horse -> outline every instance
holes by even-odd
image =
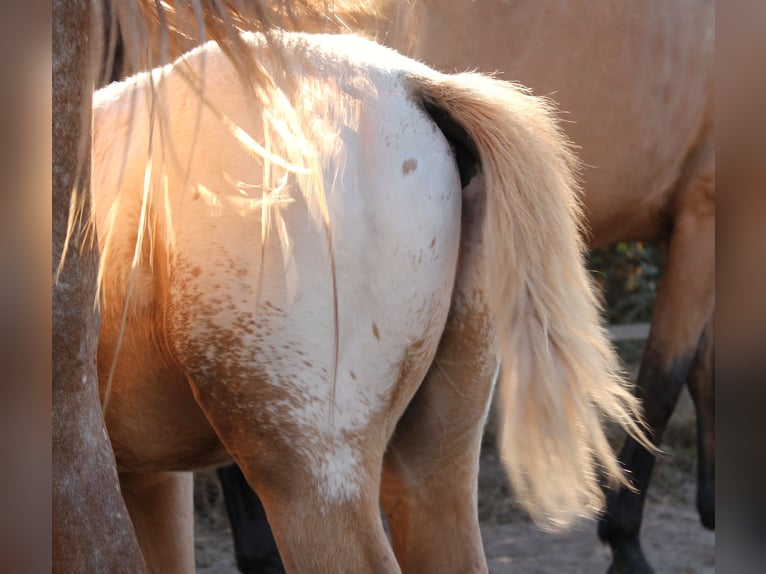
[[[534,518],[553,529],[598,512],[604,500],[598,478],[627,483],[603,433],[602,418],[613,419],[642,441],[638,407],[600,323],[597,298],[584,266],[575,159],[548,103],[516,86],[476,74],[444,75],[371,42],[352,36],[274,33],[268,37],[244,33],[239,39],[268,81],[254,87],[216,42],[204,44],[172,63],[99,90],[93,99],[93,215],[100,251],[99,291],[103,318],[98,354],[98,374],[104,414],[129,514],[149,570],[186,572],[193,569],[191,470],[234,459],[261,496],[288,571],[423,571],[486,571],[476,509],[476,484],[481,436],[501,358],[502,446],[514,487]],[[392,544],[387,541],[378,512],[379,499],[388,518]],[[293,74],[280,72],[287,61]]]
[[[697,506],[702,526],[715,529],[715,444],[712,316],[715,304],[714,272],[715,268],[714,52],[714,5],[712,1],[659,2],[650,0],[612,5],[605,3],[516,2],[504,3],[491,0],[443,3],[421,0],[410,7],[381,1],[390,23],[376,32],[392,47],[437,69],[449,71],[471,68],[521,82],[540,94],[550,94],[566,115],[562,126],[577,147],[584,166],[582,173],[588,247],[594,248],[621,241],[663,241],[667,246],[667,259],[654,305],[650,331],[636,385],[654,444],[658,445],[684,385],[688,386],[697,414],[698,466]],[[610,572],[652,572],[640,544],[641,517],[656,455],[628,437],[619,458],[632,477],[635,491],[624,487],[609,495],[607,508],[598,528],[599,537],[610,545],[614,556]]]

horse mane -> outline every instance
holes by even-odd
[[[109,23],[110,28],[119,30],[122,37],[124,56],[128,69],[135,71],[146,70],[169,63],[190,50],[211,40],[217,42],[239,73],[248,80],[267,81],[262,70],[250,57],[240,37],[241,32],[259,32],[267,35],[276,30],[315,33],[345,33],[372,30],[382,26],[386,19],[375,0],[339,0],[331,2],[324,0],[283,0],[275,2],[266,0],[170,0],[159,3],[149,0],[128,1],[122,0],[111,0],[101,20]],[[114,57],[114,48],[109,45],[108,56]]]

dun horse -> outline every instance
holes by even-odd
[[[150,569],[187,572],[193,568],[191,470],[234,459],[261,495],[287,568],[296,571],[486,571],[476,512],[476,484],[481,433],[501,357],[502,446],[516,490],[535,518],[554,527],[600,511],[603,500],[598,477],[625,481],[602,430],[602,416],[614,419],[638,437],[636,402],[619,377],[616,360],[600,326],[596,300],[584,266],[574,159],[547,103],[515,86],[475,74],[443,75],[370,42],[355,37],[286,35],[272,37],[244,36],[247,48],[272,81],[253,88],[213,42],[196,49],[173,64],[99,90],[94,99],[93,204],[101,255],[100,284],[104,315],[97,363],[106,419],[128,510]],[[381,500],[390,524],[393,549],[388,544],[377,512]],[[295,73],[288,77],[279,70],[286,61]]]

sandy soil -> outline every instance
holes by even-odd
[[[490,435],[482,455],[480,485],[479,509],[484,542],[491,574],[521,573],[538,574],[549,573],[572,574],[605,572],[610,562],[609,549],[597,540],[595,523],[584,523],[566,534],[553,535],[540,532],[514,503],[508,492],[502,468],[496,456]],[[694,507],[695,485],[695,463],[693,409],[685,392],[666,435],[665,456],[658,461],[644,518],[643,545],[648,558],[659,574],[710,573],[715,572],[715,533],[702,529]],[[202,574],[236,574],[232,544],[220,490],[214,472],[199,473],[195,486],[197,571]]]

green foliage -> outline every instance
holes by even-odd
[[[622,243],[594,250],[589,254],[588,264],[596,281],[603,290],[605,304],[606,320],[613,324],[649,321],[661,271],[665,260],[665,248],[660,244],[641,242]]]

